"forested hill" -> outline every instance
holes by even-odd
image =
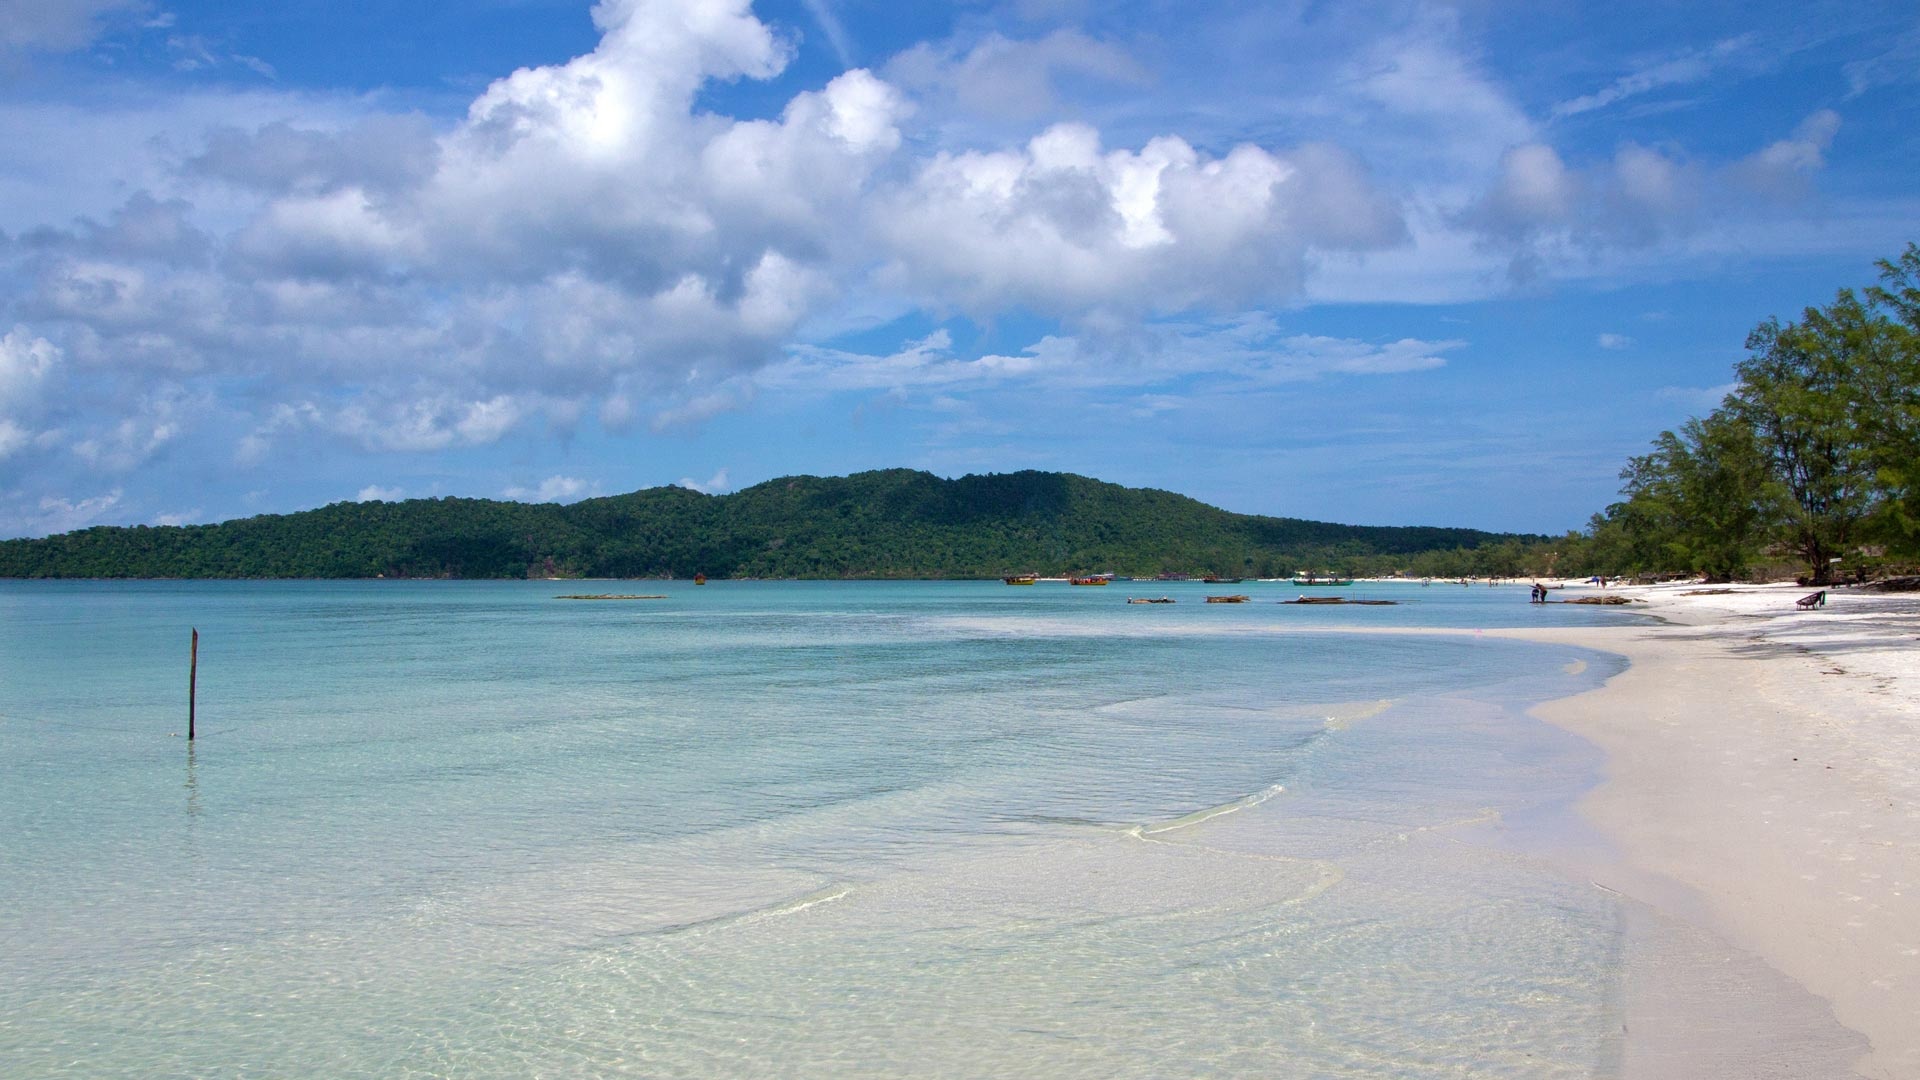
[[[1109,571],[1139,576],[1163,572],[1277,577],[1301,569],[1377,570],[1407,567],[1419,553],[1518,545],[1541,539],[1450,528],[1353,526],[1231,513],[1168,491],[1128,488],[1071,474],[1029,471],[948,479],[901,468],[839,477],[785,477],[719,497],[668,486],[565,505],[450,498],[335,504],[315,510],[196,526],[97,527],[39,539],[0,541],[0,577],[275,578],[453,577],[466,578],[691,576],[809,578],[967,578],[1031,571],[1049,575]]]

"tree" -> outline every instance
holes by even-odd
[[[1732,409],[1722,408],[1704,419],[1692,418],[1678,432],[1662,432],[1650,454],[1632,459],[1621,475],[1644,533],[1642,556],[1665,567],[1703,573],[1712,581],[1726,581],[1743,575],[1762,545],[1769,511],[1767,461],[1752,426]]]
[[[1884,377],[1881,369],[1891,346],[1891,321],[1847,289],[1825,308],[1807,308],[1800,323],[1783,325],[1775,318],[1762,323],[1748,338],[1749,357],[1738,365],[1739,385],[1729,402],[1736,415],[1753,428],[1768,459],[1772,492],[1779,497],[1784,537],[1810,565],[1814,584],[1829,584],[1832,559],[1858,541],[1864,520],[1875,510],[1881,488],[1875,482],[1877,456],[1873,441],[1875,403],[1861,388]]]
[[[1892,313],[1883,334],[1878,362],[1862,374],[1858,391],[1864,402],[1863,419],[1868,428],[1869,459],[1884,495],[1877,531],[1890,548],[1908,554],[1920,554],[1920,247],[1910,243],[1898,261],[1881,260],[1881,284],[1866,290],[1871,302]]]

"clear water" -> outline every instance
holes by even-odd
[[[1617,621],[1612,611],[1526,605],[1524,588],[1355,586],[1398,607],[1276,607],[1300,589],[1247,582],[1252,605],[1204,605],[1201,585],[1007,586],[993,583],[0,582],[0,1076],[406,1076],[1590,1076],[1615,1070],[1621,917],[1608,895],[1558,873],[1542,849],[1567,838],[1564,806],[1593,780],[1594,750],[1523,715],[1529,703],[1590,688],[1615,668],[1597,654],[1476,637],[1324,633],[1353,626],[1431,628]],[[201,630],[198,742],[184,741],[188,627]],[[667,600],[577,603],[554,596],[579,591],[667,593]],[[1176,605],[1124,605],[1127,593],[1175,596]]]

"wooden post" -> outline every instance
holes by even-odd
[[[190,662],[189,701],[189,721],[187,737],[190,743],[195,739],[195,702],[197,691],[197,656],[198,636],[197,627],[192,630]]]

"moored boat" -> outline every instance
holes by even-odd
[[[1246,603],[1250,601],[1250,596],[1245,594],[1235,594],[1231,595],[1210,595],[1206,597],[1206,602],[1210,604],[1221,603]]]
[[[1094,575],[1083,577],[1071,577],[1068,584],[1076,586],[1104,586],[1109,584],[1111,580],[1111,575]]]
[[[1034,585],[1038,579],[1036,575],[1010,575],[1003,578],[1003,582],[1008,585]]]
[[[1291,584],[1297,586],[1349,586],[1353,584],[1353,578],[1341,578],[1308,574],[1290,579]]]

